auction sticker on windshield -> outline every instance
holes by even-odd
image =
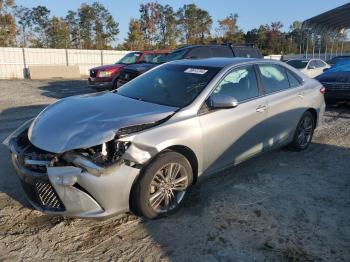
[[[205,74],[208,70],[204,69],[192,68],[188,68],[183,72],[188,73],[197,74],[201,74],[201,75]]]

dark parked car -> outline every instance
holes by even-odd
[[[120,73],[118,77],[117,83],[117,87],[119,87],[127,82],[149,70],[157,65],[157,64],[176,60],[187,59],[197,59],[215,57],[236,57],[259,58],[263,58],[260,50],[249,44],[241,45],[230,44],[214,45],[191,45],[180,48],[175,50],[171,53],[166,56],[155,63],[146,64],[140,65],[134,65],[126,66]]]
[[[122,68],[128,65],[133,64],[138,64],[147,63],[157,58],[158,60],[161,56],[165,56],[171,52],[168,50],[154,50],[156,51],[151,51],[131,52],[127,54],[116,63],[109,65],[105,65],[93,68],[89,70],[89,76],[88,80],[89,86],[99,91],[101,90],[116,89],[116,80]]]
[[[332,66],[340,62],[343,62],[350,61],[350,56],[338,56],[334,57],[326,62],[328,63],[328,64]]]
[[[345,61],[347,62],[342,62],[338,63],[331,68],[327,70],[322,74],[315,79],[319,80],[326,89],[325,98],[327,102],[344,101],[350,101],[350,61]]]

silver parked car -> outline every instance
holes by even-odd
[[[3,142],[11,149],[13,164],[21,180],[25,192],[34,207],[48,213],[85,217],[100,217],[131,210],[144,217],[153,218],[168,214],[178,209],[199,177],[211,174],[271,149],[287,145],[298,151],[306,149],[311,141],[314,129],[319,123],[325,107],[323,94],[324,90],[320,83],[307,77],[288,65],[275,61],[240,58],[211,58],[206,59],[173,61],[157,67],[129,82],[116,91],[65,98],[49,106],[34,119],[29,121],[19,128]]]

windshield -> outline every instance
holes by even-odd
[[[308,63],[308,61],[306,60],[290,60],[286,62],[288,64],[292,66],[297,69],[302,69],[306,67]]]
[[[161,59],[165,57],[168,54],[145,54],[140,62],[141,63],[147,63],[158,64],[162,62],[162,60]]]
[[[118,89],[116,92],[120,95],[148,102],[181,108],[191,103],[207,85],[214,76],[219,72],[221,68],[214,67],[194,66],[166,64],[158,68],[142,75],[127,83]]]
[[[136,52],[133,52],[129,53],[119,60],[117,63],[122,64],[132,64],[136,63],[141,54],[142,53]]]
[[[176,60],[183,59],[188,50],[189,49],[184,49],[176,51],[175,51],[171,53],[166,56],[164,56],[161,60],[161,62],[168,62]]]

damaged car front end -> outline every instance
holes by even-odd
[[[129,135],[159,124],[166,117],[172,114],[173,109],[155,108],[146,103],[119,96],[109,92],[98,95],[91,95],[64,99],[50,106],[41,113],[34,119],[29,120],[8,137],[3,143],[10,149],[12,156],[12,163],[19,177],[25,193],[32,206],[39,210],[47,213],[81,217],[103,217],[128,211],[131,189],[138,175],[143,164],[149,160],[154,149],[143,150],[132,143],[133,136]],[[134,103],[133,109],[113,114],[109,113],[115,103],[120,105]],[[61,127],[69,131],[70,135],[60,136],[62,131]],[[75,100],[83,99],[86,103],[79,103],[79,109]],[[87,117],[90,119],[89,124],[85,124],[81,121]],[[100,100],[103,100],[104,106],[96,107]],[[138,115],[138,119],[126,117],[131,115]],[[151,111],[152,116],[146,112]],[[95,132],[97,127],[100,132]]]

